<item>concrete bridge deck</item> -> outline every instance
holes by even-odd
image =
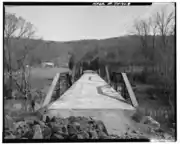
[[[138,123],[132,120],[131,116],[136,112],[136,108],[126,102],[124,98],[105,82],[98,74],[90,72],[86,72],[81,76],[79,80],[74,83],[59,99],[52,103],[48,105],[48,110],[47,115],[50,117],[56,116],[57,117],[61,117],[65,118],[71,116],[80,116],[89,117],[103,121],[109,134],[113,134],[122,135],[128,131],[129,133],[129,129],[139,131],[150,138],[154,135],[148,134],[148,128],[149,126],[144,124]]]
[[[133,113],[136,109],[131,105],[127,103],[126,103],[125,99],[105,82],[98,74],[94,73],[85,73],[85,74],[81,76],[81,78],[77,81],[57,100],[48,106],[48,116],[52,116],[61,117],[65,118],[71,116],[80,116],[91,117],[95,119],[102,120],[104,123],[109,133],[117,134],[120,135],[127,131],[127,127],[130,126],[133,128],[137,125],[132,125],[132,121],[129,117],[129,115]]]
[[[134,107],[127,103],[123,97],[111,87],[97,74],[95,73],[84,73],[86,74],[82,75],[80,79],[76,82],[57,100],[49,106],[49,109],[123,109],[134,110]]]

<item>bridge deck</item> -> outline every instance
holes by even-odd
[[[78,116],[91,117],[95,119],[102,120],[104,123],[108,131],[108,133],[113,134],[121,135],[126,132],[127,132],[127,128],[129,128],[137,130],[144,132],[144,129],[147,128],[136,123],[131,119],[132,114],[136,113],[135,112],[135,108],[131,105],[125,102],[125,99],[105,82],[98,74],[92,73],[86,73],[77,81],[57,100],[48,106],[48,110],[47,115],[50,117],[56,116],[57,117],[61,117],[65,118],[71,116]]]
[[[111,87],[97,74],[95,73],[86,73],[76,82],[57,100],[49,106],[49,109],[128,109],[132,110],[135,108],[126,102],[124,98]]]

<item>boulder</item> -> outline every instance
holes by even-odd
[[[42,131],[40,125],[35,125],[33,129],[34,129],[34,132],[33,139],[43,139],[43,136]]]
[[[51,138],[52,139],[64,139],[64,137],[62,135],[58,134],[56,134],[56,133],[52,135]]]
[[[15,121],[12,119],[13,118],[8,115],[6,115],[5,118],[5,128],[12,129],[16,128],[15,127]]]
[[[142,121],[143,124],[146,124],[152,127],[153,129],[158,130],[160,127],[160,123],[155,120],[150,116],[145,116]]]
[[[98,139],[98,135],[96,131],[94,130],[90,130],[89,133],[90,139]]]

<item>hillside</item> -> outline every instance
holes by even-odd
[[[12,42],[12,51],[14,60],[15,60],[21,56],[24,48],[24,44],[26,44],[27,43],[30,48],[29,57],[27,61],[27,65],[28,64],[33,62],[33,65],[39,63],[43,61],[49,61],[56,60],[61,61],[61,65],[63,63],[67,63],[68,59],[68,52],[74,53],[75,57],[76,62],[77,61],[84,57],[84,59],[92,56],[97,55],[101,58],[101,60],[106,62],[115,64],[116,63],[124,65],[134,64],[137,65],[142,65],[150,63],[145,59],[145,58],[141,50],[141,44],[138,36],[133,35],[135,36],[125,36],[121,37],[113,38],[98,40],[84,40],[65,42],[46,41],[42,40],[24,40],[20,39],[20,40],[13,39]],[[148,42],[151,47],[151,39],[150,37]]]

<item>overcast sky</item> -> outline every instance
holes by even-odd
[[[164,7],[169,11],[171,11],[175,8],[169,3],[155,3],[151,6],[139,6],[123,7],[121,6],[117,7],[111,6],[107,7],[85,6],[28,6],[10,7],[6,7],[5,11],[8,12],[14,13],[18,16],[21,16],[35,25],[37,29],[37,35],[41,37],[45,40],[60,41],[65,41],[85,39],[100,39],[120,36],[125,35],[131,32],[134,19],[141,18],[146,18],[152,14],[160,10]]]

